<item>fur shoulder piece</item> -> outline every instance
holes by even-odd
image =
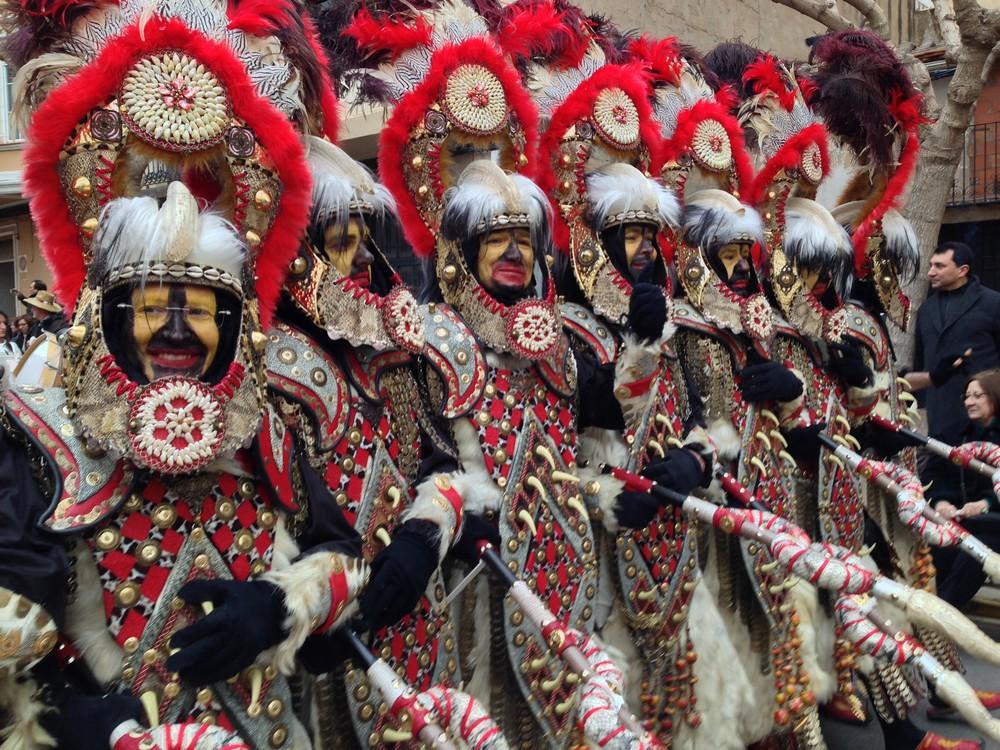
[[[331,451],[346,428],[346,414],[349,407],[349,390],[346,378],[332,358],[303,333],[283,323],[278,323],[270,332],[266,351],[268,386],[274,392],[300,405],[312,423],[318,452]]]
[[[438,374],[444,387],[443,401],[440,406],[441,415],[448,419],[454,419],[469,412],[478,400],[486,384],[487,368],[484,354],[472,331],[456,311],[446,304],[436,303],[422,307],[425,327],[425,344],[422,355]]]
[[[608,364],[616,360],[619,343],[616,337],[607,324],[600,321],[592,311],[581,305],[574,303],[565,303],[561,306],[563,327],[570,334],[574,336],[588,346],[601,364]]]
[[[134,467],[129,462],[111,455],[100,449],[92,450],[76,435],[76,427],[64,411],[65,391],[61,388],[46,389],[28,385],[9,390],[6,395],[7,412],[43,455],[54,477],[52,501],[41,522],[56,534],[76,532],[93,526],[113,512],[126,498],[134,477]]]

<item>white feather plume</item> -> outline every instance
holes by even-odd
[[[592,225],[598,232],[603,229],[608,218],[624,212],[642,210],[658,215],[660,225],[679,226],[681,208],[673,192],[660,183],[648,177],[630,164],[616,163],[587,176],[587,184],[591,205]]]

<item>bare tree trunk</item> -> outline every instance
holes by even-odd
[[[922,258],[918,274],[907,290],[913,315],[927,296],[927,284],[925,275],[930,255],[937,242],[941,224],[957,166],[961,158],[967,129],[972,119],[976,104],[984,83],[984,68],[1000,35],[1000,12],[982,10],[974,0],[955,0],[955,19],[961,32],[961,46],[958,51],[956,69],[947,90],[947,97],[936,122],[924,130],[920,159],[905,211],[919,238]],[[915,338],[910,334],[897,336],[897,354],[901,362],[908,365],[912,359]]]

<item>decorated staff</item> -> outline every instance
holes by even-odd
[[[958,546],[981,563],[985,572],[996,582],[1000,582],[1000,556],[952,520],[947,519],[934,509],[923,497],[923,489],[918,478],[911,472],[895,464],[870,460],[865,458],[842,443],[821,435],[821,441],[833,454],[835,459],[844,461],[856,472],[870,483],[879,487],[895,500],[898,517],[916,536],[932,546]]]
[[[994,492],[1000,497],[1000,445],[979,441],[952,446],[939,440],[920,433],[904,425],[893,423],[890,419],[875,414],[870,420],[873,425],[881,429],[898,433],[922,445],[935,454],[952,462],[961,467],[970,469],[989,479],[992,483]]]

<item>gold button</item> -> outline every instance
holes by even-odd
[[[126,639],[123,644],[123,648],[125,652],[131,654],[135,652],[138,648],[139,643],[139,639],[133,636]]]
[[[355,428],[350,430],[348,434],[348,439],[350,443],[355,445],[360,443],[362,439],[362,435],[361,431]]]
[[[262,715],[263,711],[263,707],[260,703],[255,703],[247,707],[247,715],[252,718],[256,718]]]
[[[497,480],[498,486],[502,489],[506,488],[508,481],[506,477],[501,476]]]
[[[497,449],[494,453],[494,460],[498,463],[502,463],[506,462],[508,457],[506,452],[502,449]]]
[[[261,575],[266,572],[267,568],[266,564],[260,560],[256,560],[251,564],[250,571],[252,576],[256,577]]]
[[[172,526],[177,516],[175,508],[171,505],[167,504],[160,504],[153,510],[152,517],[153,522],[158,528],[165,529]]]
[[[129,512],[133,512],[137,510],[141,507],[142,501],[141,497],[133,493],[128,499],[124,505],[124,510]]]
[[[456,360],[459,364],[463,365],[467,363],[469,358],[468,352],[464,350],[459,350],[456,354]]]
[[[206,537],[206,533],[203,527],[197,525],[191,532],[191,537],[193,541],[199,542],[204,541]]]
[[[118,546],[120,539],[120,532],[114,528],[106,528],[99,532],[96,539],[96,545],[99,550],[106,551],[113,549]]]
[[[366,722],[372,719],[374,715],[374,708],[369,704],[365,704],[359,709],[358,714],[360,721]]]
[[[484,389],[486,396],[492,396],[496,394],[496,389],[495,385],[491,384],[487,384]]]
[[[482,411],[477,414],[477,420],[480,424],[484,426],[490,423],[491,419],[490,415],[487,411]]]
[[[156,562],[160,556],[160,548],[157,542],[150,541],[142,544],[137,551],[137,558],[140,564],[148,566]]]
[[[169,682],[164,688],[164,693],[166,697],[171,698],[175,698],[180,692],[180,684],[176,682]]]
[[[282,725],[280,725],[271,732],[269,740],[271,746],[277,748],[284,744],[288,736],[288,731],[286,727]]]
[[[256,191],[254,198],[254,204],[258,210],[265,211],[271,207],[273,200],[271,195],[265,189],[260,189]]]
[[[342,460],[341,464],[343,471],[350,473],[354,470],[355,466],[355,462],[351,457],[346,457]]]
[[[512,430],[512,424],[509,420],[505,419],[500,422],[500,429],[503,434],[509,434]]]
[[[159,652],[155,649],[152,648],[147,650],[143,653],[142,660],[144,664],[149,665],[153,665],[158,661],[160,656]]]
[[[503,400],[505,405],[508,407],[513,407],[516,403],[515,397],[511,394],[505,395]]]
[[[133,582],[129,582],[120,585],[116,588],[115,595],[116,600],[119,605],[126,608],[134,606],[138,602],[140,595],[140,590],[139,585]]]
[[[196,696],[198,702],[204,705],[209,705],[214,698],[214,694],[210,688],[202,688],[197,691]]]
[[[266,712],[269,718],[277,718],[282,713],[284,706],[283,702],[279,699],[273,699],[266,705]]]
[[[209,565],[209,560],[207,555],[203,554],[200,554],[195,557],[194,562],[195,566],[200,569],[204,570],[208,569]]]
[[[370,692],[369,688],[367,684],[360,684],[355,687],[353,692],[354,696],[357,700],[362,702],[368,699]]]
[[[217,504],[215,512],[218,517],[223,520],[229,520],[233,518],[235,514],[235,506],[233,502],[229,500],[222,500]]]
[[[198,717],[198,721],[203,724],[210,725],[214,725],[216,722],[216,717],[214,713],[210,711],[206,711]]]
[[[255,491],[254,483],[248,479],[243,479],[239,485],[239,494],[245,499],[250,499],[254,497]]]
[[[131,681],[135,675],[135,669],[131,667],[127,667],[122,670],[122,678],[127,681]]]
[[[348,502],[348,496],[343,492],[338,492],[335,496],[335,500],[339,506],[346,506]]]
[[[243,552],[249,551],[254,546],[254,538],[252,533],[248,530],[244,529],[237,533],[235,540],[235,545],[237,549]]]

